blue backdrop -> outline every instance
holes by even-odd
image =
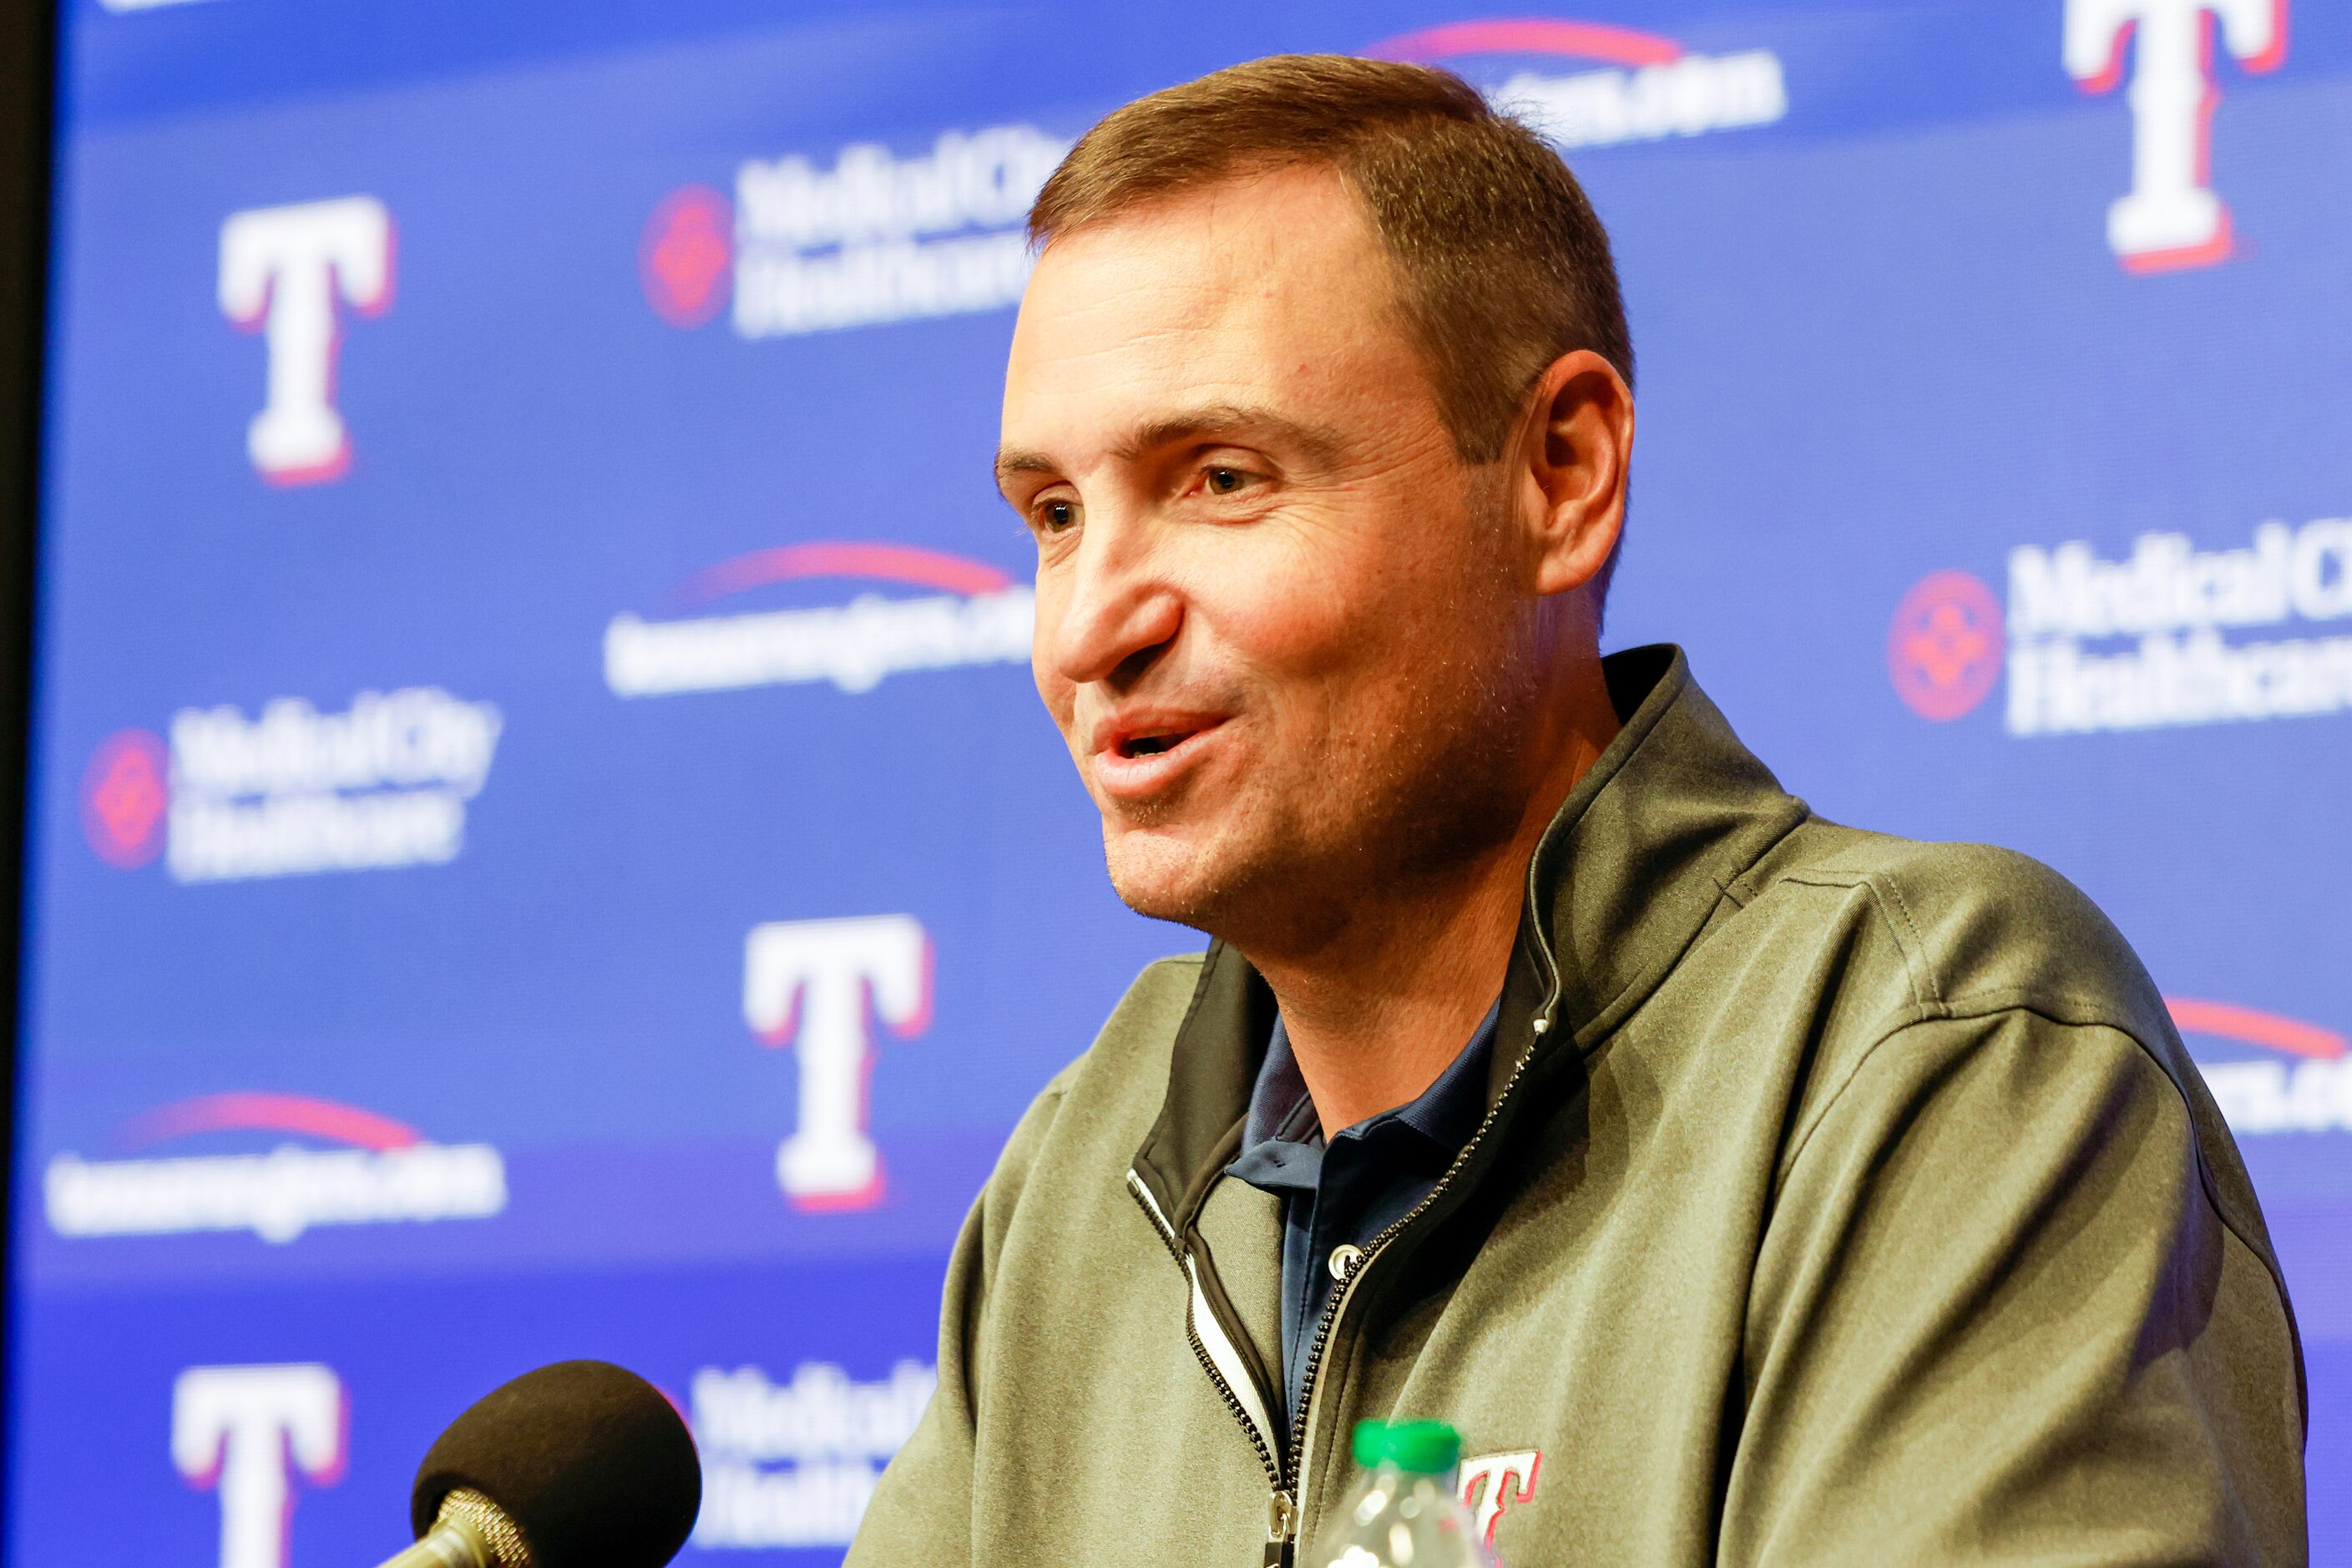
[[[1677,640],[1746,738],[1824,813],[1879,828],[2013,845],[2080,881],[2139,946],[2239,1132],[2295,1295],[2310,1370],[2315,1555],[2352,1563],[2352,914],[2340,886],[2352,859],[2352,15],[2305,0],[1938,0],[1854,5],[1591,1],[1544,15],[1451,0],[1129,5],[473,0],[72,0],[64,38],[13,1279],[9,1560],[275,1568],[373,1562],[401,1542],[410,1468],[439,1425],[490,1384],[551,1358],[601,1354],[652,1375],[693,1417],[711,1482],[690,1559],[832,1563],[929,1385],[935,1290],[955,1226],[1019,1112],[1147,960],[1197,940],[1125,914],[1107,890],[1092,814],[1025,676],[1030,544],[989,486],[1001,363],[1025,267],[1020,214],[1070,137],[1126,99],[1242,58],[1301,48],[1443,61],[1527,113],[1563,147],[1616,237],[1642,366],[1637,500],[1608,641]]]

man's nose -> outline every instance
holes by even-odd
[[[1106,510],[1090,514],[1075,551],[1062,564],[1064,579],[1049,627],[1040,625],[1046,645],[1041,649],[1054,672],[1074,684],[1121,682],[1137,677],[1174,637],[1184,617],[1181,598],[1165,574],[1153,543],[1154,530],[1148,519],[1120,516]]]

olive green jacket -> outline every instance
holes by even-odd
[[[2263,1223],[2234,1144],[2138,962],[2100,912],[2053,871],[2006,851],[1875,837],[1816,818],[1743,747],[1670,647],[1607,661],[1623,731],[1564,804],[1531,862],[1520,938],[1505,984],[1487,1118],[1430,1199],[1369,1247],[1328,1310],[1297,1429],[1279,1420],[1278,1200],[1225,1175],[1273,1012],[1265,983],[1228,947],[1148,967],[1086,1054],[1049,1084],[1020,1123],[960,1237],[946,1282],[936,1398],[873,1495],[851,1568],[1286,1563],[1349,1483],[1344,1434],[1361,1417],[1444,1418],[1464,1435],[1466,1492],[1505,1563],[2296,1563],[2305,1560],[2301,1352]]]

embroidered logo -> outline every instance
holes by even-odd
[[[1491,1547],[1496,1524],[1504,1509],[1533,1500],[1542,1457],[1538,1449],[1527,1449],[1465,1458],[1460,1467],[1461,1500],[1473,1514],[1483,1541]]]

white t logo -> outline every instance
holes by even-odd
[[[770,1045],[797,1044],[800,1058],[798,1127],[777,1152],[777,1176],[783,1192],[802,1208],[860,1208],[879,1200],[883,1178],[879,1154],[867,1134],[866,1082],[874,1053],[867,1008],[902,1039],[924,1032],[931,1012],[931,947],[923,927],[911,916],[891,916],[762,924],[751,931],[746,944],[743,1014],[751,1029]]]
[[[289,1463],[317,1486],[340,1480],[346,1456],[345,1392],[334,1371],[321,1364],[298,1364],[190,1368],[177,1377],[173,1394],[172,1450],[178,1471],[195,1486],[218,1489],[222,1516],[220,1568],[286,1568],[292,1504]]]
[[[268,352],[267,402],[248,427],[248,452],[257,468],[274,483],[297,484],[339,478],[349,463],[346,427],[332,401],[340,332],[334,294],[366,314],[380,314],[390,303],[393,281],[393,225],[382,202],[365,195],[240,212],[230,216],[222,228],[218,288],[220,308],[237,325],[264,331]]]
[[[2209,29],[2218,17],[2229,52],[2251,71],[2267,71],[2279,64],[2284,54],[2286,0],[2065,0],[2063,57],[2068,73],[2093,93],[2111,90],[2121,78],[2126,40],[2136,33],[2135,66],[2128,92],[2134,129],[2133,188],[2109,207],[2108,243],[2128,270],[2149,271],[2213,264],[2229,255],[2231,240],[2229,213],[2207,183],[2210,118],[2219,96],[2212,84]]]

